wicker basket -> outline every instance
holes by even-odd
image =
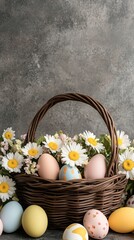
[[[14,175],[17,187],[17,194],[22,205],[25,208],[30,205],[35,204],[39,205],[44,208],[48,216],[49,222],[49,228],[54,229],[63,229],[70,224],[75,222],[82,223],[83,217],[87,210],[94,208],[100,210],[108,217],[112,211],[120,207],[121,203],[121,198],[127,183],[126,177],[123,174],[117,175],[118,152],[117,141],[117,137],[115,128],[114,123],[110,115],[104,107],[97,101],[88,96],[76,93],[68,93],[64,94],[58,95],[50,99],[37,113],[33,119],[28,130],[26,139],[25,143],[35,140],[35,134],[38,124],[45,114],[51,107],[60,102],[69,100],[78,101],[88,104],[98,111],[105,123],[108,129],[111,139],[111,160],[108,168],[106,177],[102,179],[98,179],[94,180],[91,179],[87,180],[86,179],[66,181],[60,180],[45,180],[38,176],[23,174],[24,173]]]

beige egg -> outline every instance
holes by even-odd
[[[43,179],[56,180],[58,178],[59,170],[60,170],[59,165],[55,158],[51,155],[47,153],[45,153],[41,155],[38,161],[38,166],[37,164],[38,169],[38,173],[40,177],[45,178]]]
[[[92,157],[87,165],[85,166],[84,171],[84,177],[87,179],[97,179],[104,178],[106,173],[106,160],[104,155],[100,154],[96,154],[96,155]]]

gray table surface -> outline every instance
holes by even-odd
[[[35,239],[27,236],[24,232],[20,230],[16,232],[11,234],[5,234],[5,233],[0,236],[0,240],[23,240],[28,239],[26,240],[31,240]],[[36,238],[37,239],[42,240],[62,240],[62,237],[63,231],[53,230],[47,230],[43,236],[39,238]],[[105,238],[105,240],[134,240],[134,233],[126,234],[118,234],[113,232],[109,232],[109,233]],[[89,237],[89,240],[93,239]]]

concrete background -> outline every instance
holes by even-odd
[[[0,133],[8,127],[12,126],[15,131],[17,136],[26,132],[31,121],[35,114],[48,99],[58,94],[68,92],[79,92],[90,96],[99,101],[107,108],[114,120],[117,129],[124,130],[132,138],[134,138],[134,107],[133,109],[134,97],[134,0],[40,0],[0,0]],[[58,104],[47,113],[41,122],[37,131],[37,135],[48,133],[52,134],[57,130],[61,129],[71,134],[79,133],[84,130],[89,130],[98,135],[99,134],[107,131],[106,127],[98,113],[94,109],[84,104],[70,101]]]

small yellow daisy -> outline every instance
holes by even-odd
[[[29,142],[23,149],[22,147],[22,151],[25,156],[29,156],[29,158],[33,158],[36,159],[42,154],[43,150],[41,146],[36,143],[32,142],[34,143]]]
[[[5,201],[10,199],[14,194],[16,189],[14,186],[15,186],[15,182],[10,178],[8,176],[4,176],[0,175],[0,200],[1,198],[2,202],[6,202]]]
[[[15,173],[20,172],[22,171],[20,170],[23,164],[23,160],[24,160],[23,156],[21,155],[17,152],[15,154],[13,153],[8,153],[6,157],[5,155],[2,159],[2,166],[7,170],[10,172],[17,172]]]
[[[77,142],[71,142],[65,145],[61,148],[61,161],[66,164],[70,165],[72,167],[76,165],[77,166],[81,166],[87,164],[88,160],[88,156],[87,156],[85,148],[84,150],[81,145],[76,143]]]
[[[60,150],[62,145],[62,143],[61,139],[55,138],[54,136],[48,135],[43,136],[45,137],[45,141],[42,143],[46,146],[45,147],[50,149],[52,153],[54,153]]]
[[[129,179],[129,178],[134,180],[134,153],[133,151],[129,151],[128,148],[125,152],[120,155],[119,156],[119,163],[118,167],[119,173],[125,174],[127,179]]]
[[[100,151],[104,149],[104,148],[103,144],[99,142],[99,138],[98,140],[95,135],[89,131],[85,131],[82,135],[81,133],[82,138],[85,140],[85,144],[88,146],[90,146],[99,153]]]
[[[126,132],[122,131],[119,131],[118,129],[117,133],[118,147],[120,149],[125,149],[130,146],[130,142],[131,143],[129,139],[129,136],[124,133]]]
[[[9,128],[8,128],[5,130],[4,131],[2,135],[2,136],[5,142],[6,141],[10,141],[14,139],[15,139],[15,131],[13,131],[11,127]]]

